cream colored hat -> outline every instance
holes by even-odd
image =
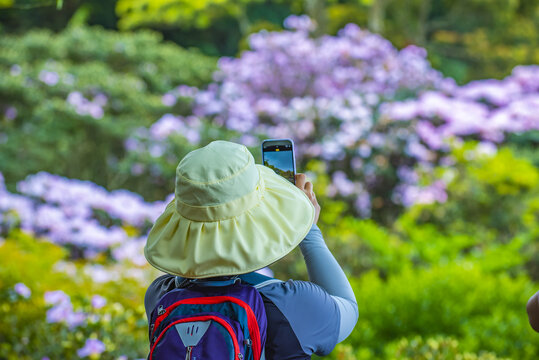
[[[286,255],[303,240],[314,222],[315,208],[304,192],[266,166],[255,164],[253,156],[245,146],[231,142],[218,140],[187,154],[180,162],[176,171],[175,197],[167,206],[163,214],[158,218],[150,231],[144,251],[146,260],[157,269],[186,278],[204,278],[218,276],[243,274],[260,269],[273,263]]]

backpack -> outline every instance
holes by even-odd
[[[222,360],[264,360],[267,320],[262,298],[256,287],[243,283],[238,277],[221,281],[211,280],[186,280],[177,288],[166,293],[158,302],[151,314],[149,333],[150,333],[150,351],[148,360]]]

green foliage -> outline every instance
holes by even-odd
[[[176,0],[159,0],[155,1],[145,0],[139,0],[135,1],[127,0],[119,0],[116,6],[116,12],[120,19],[118,25],[120,29],[128,29],[147,24],[175,25],[184,28],[207,28],[216,19],[228,15],[239,17],[243,16],[246,4],[258,1],[256,0],[244,0],[240,1],[222,0],[202,0],[198,1]]]
[[[482,353],[479,355],[467,352],[463,353],[459,351],[459,343],[456,339],[438,336],[437,337],[424,339],[419,336],[412,339],[403,339],[396,344],[396,350],[389,353],[397,359],[402,360],[483,360],[495,360],[502,359],[491,353]]]
[[[528,296],[535,289],[525,276],[510,277],[504,274],[498,275],[486,273],[469,261],[459,265],[455,264],[434,267],[428,270],[406,270],[399,274],[389,277],[387,281],[382,280],[376,272],[367,273],[353,284],[360,312],[358,325],[347,342],[356,348],[365,347],[372,349],[372,354],[379,358],[384,352],[384,345],[401,338],[412,338],[420,334],[425,337],[443,335],[458,338],[461,344],[461,350],[470,352],[491,351],[500,356],[518,359],[531,359],[539,355],[539,348],[534,340],[536,336],[529,327],[526,316],[523,310]]]
[[[160,34],[146,31],[130,34],[121,34],[96,28],[73,27],[57,35],[47,31],[32,31],[22,36],[3,36],[0,40],[0,103],[0,161],[7,184],[11,185],[28,175],[42,170],[78,179],[90,179],[109,188],[130,187],[128,174],[119,174],[116,165],[125,154],[123,142],[136,127],[149,125],[171,109],[161,103],[162,94],[181,84],[200,86],[210,81],[215,64],[215,60],[161,41]],[[180,112],[188,106],[179,102],[174,110]],[[78,95],[78,100],[69,96]],[[84,109],[80,102],[86,102]]]
[[[535,335],[529,326],[525,311],[526,300],[537,290],[537,262],[539,227],[538,169],[528,160],[518,156],[507,148],[501,148],[494,156],[477,152],[476,143],[471,142],[455,148],[453,155],[455,164],[448,168],[440,168],[424,175],[427,183],[437,179],[446,179],[448,199],[445,203],[419,204],[408,209],[392,227],[384,228],[371,221],[346,217],[346,207],[326,198],[323,188],[327,181],[322,164],[311,163],[317,196],[322,208],[319,224],[330,248],[347,273],[356,276],[353,286],[359,306],[359,322],[351,336],[333,351],[330,359],[535,359],[539,354]]]
[[[140,358],[146,355],[148,350],[147,329],[147,322],[142,301],[145,289],[144,285],[130,278],[128,273],[137,269],[125,269],[115,282],[97,282],[84,268],[84,263],[65,263],[67,253],[58,246],[43,240],[38,240],[22,233],[15,232],[0,244],[0,316],[0,350],[2,358],[41,359],[45,357],[69,359],[76,357],[76,351],[84,346],[86,339],[97,338],[105,344],[106,352],[101,355],[100,359],[115,359],[122,355],[126,355],[130,358]],[[45,291],[61,290],[70,296],[74,311],[86,313],[87,319],[84,324],[71,328],[63,322],[47,322],[47,312],[53,307],[44,301]],[[16,293],[13,286],[18,283],[24,283],[31,291],[30,297],[26,298]],[[102,295],[107,301],[104,307],[96,308],[91,305],[92,295]],[[104,267],[108,273],[118,272],[114,267]]]
[[[502,148],[494,157],[474,155],[474,143],[468,143],[454,151],[453,155],[456,161],[455,166],[438,169],[432,176],[448,180],[448,201],[443,204],[418,205],[413,208],[402,218],[401,225],[405,228],[410,220],[419,224],[429,224],[436,227],[438,231],[447,234],[451,233],[473,235],[480,234],[484,241],[495,240],[503,243],[509,241],[521,232],[530,232],[535,225],[523,221],[524,214],[529,214],[533,205],[539,197],[539,170],[525,158],[518,158],[507,148]]]

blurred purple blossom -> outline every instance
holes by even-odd
[[[49,323],[55,323],[66,322],[71,315],[73,310],[72,305],[69,301],[69,303],[60,303],[47,310],[46,317],[46,321]]]
[[[13,76],[17,76],[21,74],[22,72],[22,68],[17,64],[15,64],[11,66],[10,70],[10,74]]]
[[[14,120],[17,116],[18,112],[16,108],[13,106],[9,106],[5,111],[4,116],[9,120]]]
[[[133,164],[130,171],[132,175],[138,176],[144,173],[145,167],[143,164],[139,163],[134,163],[136,164]]]
[[[46,317],[46,321],[49,323],[65,323],[71,329],[81,325],[86,321],[87,315],[80,311],[75,312],[69,296],[60,290],[55,291],[49,291],[44,294],[45,303],[49,305],[53,305],[51,308],[47,310]]]
[[[86,340],[85,344],[82,348],[77,350],[77,355],[82,358],[89,356],[96,355],[98,355],[104,352],[106,348],[104,344],[100,340],[91,338]]]
[[[153,139],[158,140],[163,140],[167,138],[171,133],[178,132],[183,129],[184,125],[180,117],[175,116],[171,114],[165,114],[155,123],[151,126],[149,130],[151,135]]]
[[[112,271],[99,264],[89,264],[84,267],[84,272],[87,276],[92,278],[95,283],[106,283],[112,281],[118,281],[120,278],[120,274],[116,271]]]
[[[49,304],[55,305],[64,303],[70,303],[70,298],[66,293],[61,290],[57,290],[55,291],[49,291],[45,292],[44,297],[45,303],[51,305]]]
[[[92,307],[95,309],[100,309],[106,305],[107,301],[105,298],[99,295],[94,295],[93,297],[92,295],[91,301]]]
[[[39,77],[40,81],[41,81],[49,86],[53,86],[57,84],[59,80],[59,75],[55,72],[46,70],[42,70],[39,75]]]
[[[66,323],[69,328],[72,329],[79,326],[83,325],[86,321],[88,316],[84,313],[81,311],[74,312],[72,310],[67,316],[65,320]]]
[[[284,26],[289,29],[301,31],[313,31],[316,27],[313,21],[306,15],[302,15],[298,16],[292,15],[286,18],[284,22]]]
[[[112,250],[117,247],[125,247],[127,256],[121,256],[122,260],[128,259],[137,264],[141,263],[143,256],[142,248],[139,244],[139,236],[144,236],[155,219],[160,215],[167,203],[163,202],[146,203],[140,195],[124,190],[109,191],[88,181],[73,180],[41,172],[27,178],[16,185],[21,195],[7,192],[0,176],[0,215],[2,219],[0,226],[6,227],[20,226],[23,230],[44,236],[58,244],[69,244],[79,248],[89,257],[94,256],[101,252]],[[122,223],[138,229],[138,233],[130,235],[123,228],[115,224],[103,225],[96,216],[96,211],[103,211],[109,218],[118,220]]]
[[[175,95],[179,97],[193,97],[199,90],[198,88],[186,85],[179,85],[174,91]]]
[[[144,237],[139,239],[127,242],[115,248],[112,253],[113,257],[118,261],[121,261],[125,259],[129,259],[131,261],[136,265],[141,266],[147,264],[146,258],[145,258],[143,250],[146,242],[146,238]]]
[[[31,290],[23,283],[18,283],[14,285],[14,290],[16,293],[24,298],[29,298],[31,295]]]
[[[89,115],[96,119],[100,119],[104,116],[104,112],[103,107],[107,104],[108,100],[107,96],[101,93],[96,94],[93,100],[91,101],[87,99],[78,91],[74,91],[69,94],[66,100],[68,104],[74,107],[76,112],[80,115]]]
[[[439,180],[427,186],[420,186],[403,184],[398,186],[396,191],[399,196],[399,202],[408,207],[417,204],[430,204],[436,202],[444,203],[447,200],[446,185],[443,181]]]
[[[161,100],[162,100],[163,105],[170,107],[175,105],[177,101],[176,97],[172,94],[171,93],[167,93],[163,95]]]

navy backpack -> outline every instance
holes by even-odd
[[[242,283],[239,278],[220,281],[185,280],[180,287],[165,294],[158,302],[151,314],[150,327],[150,351],[148,360],[204,360],[208,359],[219,360],[257,360],[264,359],[264,349],[266,338],[267,319],[262,298],[257,289],[250,285]]]

